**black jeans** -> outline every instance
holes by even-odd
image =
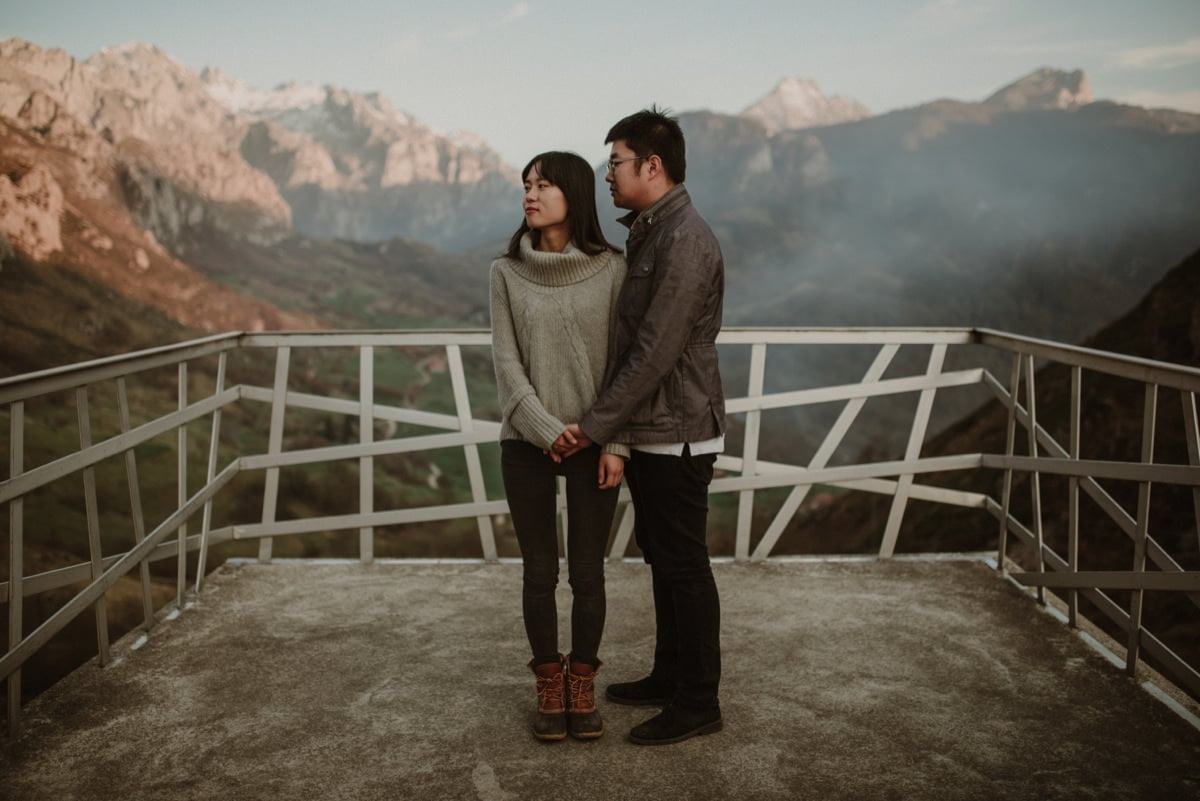
[[[651,676],[674,689],[673,704],[695,710],[710,710],[718,706],[718,689],[721,669],[719,596],[710,565],[706,539],[708,486],[712,479],[715,454],[692,456],[686,445],[683,456],[659,455],[634,450],[626,466],[625,476],[635,509],[635,537],[647,563],[651,566],[656,626],[656,645]]]
[[[525,626],[535,664],[557,661],[559,655],[555,594],[559,571],[555,499],[557,476],[565,476],[568,524],[567,541],[569,580],[573,596],[571,620],[571,658],[597,666],[597,656],[605,619],[604,554],[620,488],[598,489],[599,446],[590,447],[556,465],[539,447],[519,440],[503,440],[501,464],[505,490],[523,561],[523,610]]]

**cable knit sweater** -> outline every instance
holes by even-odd
[[[547,449],[569,423],[578,422],[599,394],[606,366],[610,324],[627,267],[624,257],[608,250],[592,257],[569,243],[561,253],[535,251],[528,233],[520,242],[520,261],[502,257],[492,262],[490,274],[490,299],[494,362],[502,416],[501,439],[519,439]],[[605,446],[605,451],[628,457],[628,447],[614,443]]]

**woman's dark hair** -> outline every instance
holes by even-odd
[[[522,181],[526,180],[535,165],[540,176],[561,190],[567,203],[567,222],[571,242],[580,250],[592,256],[607,250],[620,252],[619,248],[612,245],[605,238],[599,222],[595,199],[595,177],[591,166],[580,156],[572,152],[550,151],[534,156],[522,171]],[[520,260],[520,242],[523,235],[531,230],[523,218],[520,226],[510,239],[505,255],[515,260]],[[535,229],[532,233],[534,248],[539,244],[540,232]]]

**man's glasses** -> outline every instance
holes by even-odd
[[[648,159],[650,157],[634,157],[620,159],[610,158],[607,162],[607,172],[614,172],[618,165],[630,161],[636,161]]]

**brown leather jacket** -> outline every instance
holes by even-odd
[[[617,303],[617,316],[610,333],[608,361],[601,394],[579,423],[585,434],[594,442],[648,443],[697,442],[716,437],[725,431],[724,400],[715,341],[721,326],[724,285],[723,257],[715,235],[693,206],[685,188],[680,183],[644,212],[628,214],[620,221],[630,228],[626,254],[629,270]]]

